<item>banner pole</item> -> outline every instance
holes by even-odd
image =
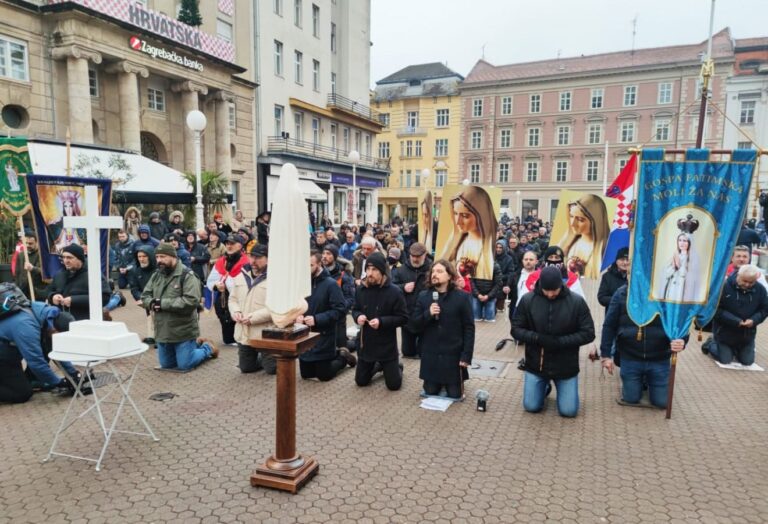
[[[68,178],[71,174],[71,136],[70,129],[71,128],[67,127],[66,134],[66,175]]]
[[[24,254],[24,259],[25,265],[29,263],[29,255],[27,249],[25,232],[24,234],[23,220],[21,215],[17,216],[20,233],[21,242],[23,243],[22,250]],[[30,300],[35,301],[36,299],[31,272],[25,268],[27,275],[29,290]]]
[[[668,386],[668,391],[666,412],[665,419],[671,419],[672,406],[674,391],[675,380],[677,360],[677,353],[673,353],[671,358],[670,371],[669,381]]]

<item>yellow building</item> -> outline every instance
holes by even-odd
[[[434,191],[439,202],[441,194],[440,188],[447,184],[458,182],[459,168],[461,102],[458,89],[463,77],[440,63],[425,64],[409,66],[377,82],[377,86],[371,97],[371,106],[381,114],[381,121],[386,127],[377,137],[377,150],[379,158],[390,158],[389,186],[379,190],[379,220],[387,222],[396,215],[406,219],[413,224],[417,220],[417,196],[426,186]]]

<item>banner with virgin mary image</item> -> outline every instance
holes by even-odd
[[[689,149],[684,160],[666,160],[663,149],[649,149],[642,152],[636,188],[637,200],[627,308],[629,315],[637,325],[646,325],[659,314],[667,336],[673,340],[687,335],[694,317],[702,325],[708,323],[716,311],[723,281],[744,216],[757,155],[755,150],[734,150],[729,160],[711,160],[709,149]]]
[[[435,260],[445,259],[453,263],[462,275],[480,279],[493,279],[494,247],[497,238],[498,220],[500,210],[501,188],[486,188],[470,185],[448,185],[443,188],[437,235],[437,243]]]
[[[77,244],[84,248],[87,254],[87,240],[85,230],[77,228],[65,228],[63,224],[64,216],[80,216],[85,214],[85,185],[93,185],[98,187],[100,215],[109,215],[110,207],[112,181],[108,179],[83,178],[40,175],[27,175],[27,179],[36,232],[38,236],[43,278],[50,279],[63,267],[60,260],[61,249],[71,244]],[[108,231],[104,229],[101,233],[101,266],[108,275]]]
[[[432,253],[435,246],[436,214],[435,196],[431,190],[425,190],[420,193],[417,199],[418,207],[418,241],[424,244],[427,248],[428,252]]]

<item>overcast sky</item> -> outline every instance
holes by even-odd
[[[372,0],[372,15],[371,84],[408,65],[432,62],[446,62],[451,69],[466,76],[485,50],[485,59],[495,65],[555,58],[559,52],[565,57],[632,49],[632,20],[637,16],[636,48],[642,48],[696,43],[707,39],[711,0],[376,0]],[[716,0],[714,32],[728,26],[734,39],[768,35],[768,0]]]

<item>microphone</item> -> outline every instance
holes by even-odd
[[[432,295],[433,303],[437,303],[439,298],[439,294],[437,291],[433,291]],[[439,320],[439,314],[435,315],[434,314],[434,319],[437,320]]]
[[[489,392],[481,389],[476,392],[477,406],[477,411],[486,412],[487,402],[490,396]]]

